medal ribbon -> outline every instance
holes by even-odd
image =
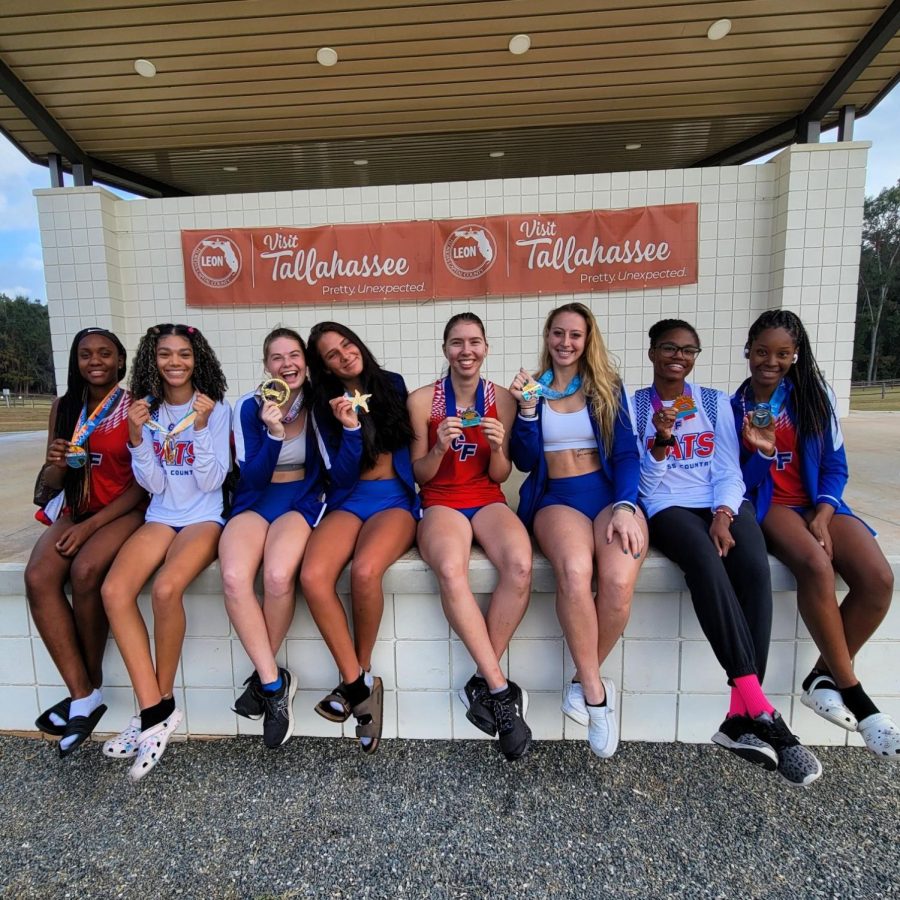
[[[171,464],[174,460],[174,449],[172,445],[174,437],[192,425],[197,415],[196,409],[190,408],[186,414],[173,426],[168,431],[157,420],[152,418],[144,425],[152,431],[156,431],[164,435],[162,445],[164,457],[167,463]],[[156,415],[161,413],[161,405],[157,410]],[[146,398],[149,403],[154,398]]]
[[[82,408],[78,423],[73,433],[70,443],[72,447],[83,447],[95,429],[103,422],[123,393],[122,387],[115,386],[106,396],[92,414],[88,418],[87,411],[87,404]]]
[[[783,378],[767,403],[773,420],[777,420],[787,400],[788,391]],[[748,413],[748,395],[752,393],[752,385],[748,384],[744,394],[744,413]],[[754,405],[759,405],[755,403],[755,394],[754,397]]]
[[[546,370],[537,380],[541,387],[541,395],[545,398],[551,400],[557,400],[573,395],[581,386],[582,381],[580,374],[576,374],[574,378],[568,383],[562,392],[556,390],[550,387],[553,377],[553,370]]]
[[[675,426],[677,428],[681,427],[683,420],[693,415],[696,411],[696,406],[693,402],[692,397],[692,390],[690,384],[685,381],[681,395],[675,399],[674,404],[677,409],[677,414]],[[655,385],[651,385],[650,392],[650,400],[652,408],[655,414],[665,407],[662,400],[659,396]],[[689,402],[679,405],[678,401],[685,398]]]
[[[459,414],[450,376],[444,377],[445,414],[455,416]],[[476,390],[475,409],[480,418],[485,416],[485,398],[484,379],[480,378]]]

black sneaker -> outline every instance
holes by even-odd
[[[458,693],[460,699],[467,710],[466,717],[476,728],[493,737],[497,732],[497,725],[493,710],[488,702],[490,695],[488,684],[484,678],[475,673]]]
[[[263,734],[265,746],[274,749],[285,743],[292,734],[293,726],[293,716],[292,703],[297,687],[296,680],[290,671],[285,668],[279,668],[279,674],[283,682],[280,689],[276,692],[271,694],[264,691],[260,691],[264,707],[264,721]]]
[[[813,753],[802,745],[799,740],[790,730],[779,713],[775,711],[772,715],[765,713],[751,720],[754,734],[774,749],[778,758],[777,770],[788,783],[794,786],[806,787],[822,775],[822,765]]]
[[[735,716],[727,717],[712,738],[712,742],[727,749],[744,760],[763,767],[768,771],[774,771],[778,765],[778,756],[772,747],[754,733],[754,723],[748,716]]]
[[[262,717],[264,712],[264,705],[261,693],[261,684],[258,674],[255,670],[244,682],[245,689],[241,695],[237,698],[232,708],[235,713],[248,719],[256,720]]]
[[[514,682],[509,681],[507,690],[500,694],[488,694],[486,701],[493,711],[498,733],[500,750],[510,762],[523,756],[529,749],[532,737],[531,731],[523,718],[527,711],[528,696]]]

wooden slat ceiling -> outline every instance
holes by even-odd
[[[0,6],[0,59],[90,157],[191,194],[436,181],[689,166],[800,114],[890,5],[884,0],[719,0],[598,3],[594,0],[455,0],[447,2],[348,0],[195,0],[188,2],[144,0],[118,5],[106,0],[4,0]],[[900,73],[900,37],[892,38],[836,104],[865,109]],[[0,127],[31,157],[44,162],[54,147],[7,96],[0,95]],[[722,17],[733,20],[732,33],[715,43],[705,36],[709,25]],[[510,36],[530,34],[532,50],[518,57],[507,50]],[[327,69],[315,61],[318,47],[337,49],[339,64]],[[155,79],[141,78],[133,69],[137,58],[149,59],[158,67]],[[641,143],[640,150],[626,151],[625,143]]]

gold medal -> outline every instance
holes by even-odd
[[[264,381],[259,387],[259,393],[262,398],[279,406],[286,402],[290,395],[290,387],[284,380],[277,378],[271,378]]]

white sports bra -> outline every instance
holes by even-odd
[[[305,467],[306,449],[306,421],[300,434],[291,438],[287,438],[283,441],[274,471],[290,471]]]
[[[545,452],[584,449],[597,449],[597,443],[586,406],[577,411],[566,413],[556,412],[545,402],[542,417],[542,430]]]

